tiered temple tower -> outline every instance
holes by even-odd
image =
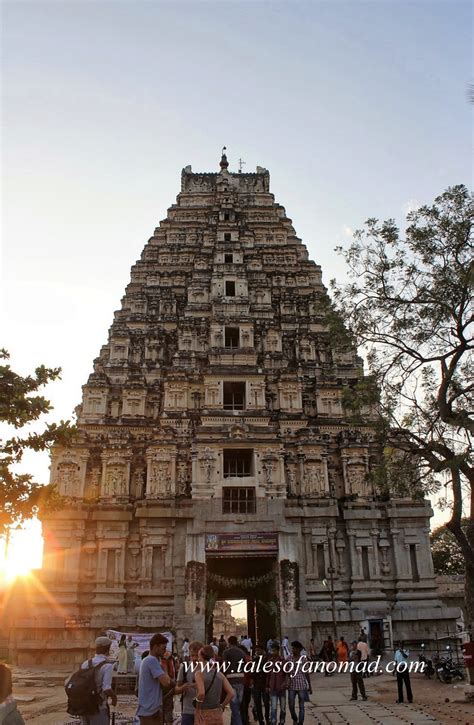
[[[366,625],[374,643],[389,645],[392,635],[406,639],[428,639],[433,629],[452,629],[457,610],[444,608],[438,599],[429,547],[430,504],[404,499],[384,500],[370,484],[368,474],[378,455],[370,425],[352,428],[340,400],[343,388],[362,375],[362,363],[354,350],[338,350],[324,322],[325,291],[319,266],[312,261],[283,209],[271,195],[269,172],[257,166],[256,173],[230,173],[225,154],[218,173],[193,173],[189,165],[182,172],[180,193],[132,268],[131,279],[77,409],[79,434],[72,447],[53,451],[52,480],[69,503],[44,521],[46,554],[41,586],[49,595],[34,595],[34,609],[15,613],[10,645],[18,662],[80,658],[97,632],[105,628],[154,631],[175,629],[179,638],[211,636],[213,606],[218,599],[247,598],[249,631],[260,640],[284,634],[318,642],[332,631],[335,610],[338,632],[350,636]]]

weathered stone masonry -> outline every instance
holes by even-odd
[[[378,455],[370,427],[350,428],[341,403],[342,388],[363,373],[356,351],[338,351],[325,327],[322,302],[326,295],[319,266],[311,260],[285,212],[270,192],[269,172],[258,166],[256,173],[230,173],[224,156],[219,173],[193,173],[189,165],[182,172],[180,193],[132,268],[130,282],[84,390],[77,412],[80,435],[71,448],[54,450],[50,477],[69,504],[45,520],[46,552],[42,581],[55,605],[41,594],[32,595],[35,606],[15,612],[10,644],[14,659],[20,662],[80,659],[96,632],[104,627],[157,630],[174,628],[179,636],[204,637],[208,560],[204,537],[209,533],[272,533],[277,536],[275,597],[280,611],[282,633],[307,641],[311,635],[320,640],[332,627],[330,593],[325,581],[332,566],[339,631],[350,636],[364,623],[379,621],[385,637],[427,639],[435,627],[452,629],[457,610],[443,607],[438,599],[429,547],[430,504],[403,499],[382,500],[366,477]],[[83,629],[65,629],[64,621],[82,619]]]

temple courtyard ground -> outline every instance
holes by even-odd
[[[347,723],[351,725],[399,725],[429,723],[457,723],[461,725],[474,723],[474,704],[463,702],[465,686],[461,683],[446,685],[433,679],[429,680],[421,674],[412,674],[411,678],[415,701],[412,705],[396,705],[396,682],[394,676],[383,674],[365,680],[369,700],[353,702],[349,700],[351,693],[349,674],[338,674],[328,678],[316,672],[312,677],[313,694],[307,706],[305,724],[310,725],[324,725],[336,723]],[[14,693],[18,700],[18,706],[26,722],[38,725],[74,725],[79,721],[67,715],[63,683],[70,670],[66,667],[49,668],[46,672],[43,667],[14,668]],[[129,695],[120,695],[116,711],[116,725],[132,724],[136,706],[136,697]],[[175,697],[175,715],[179,716],[180,708],[179,699]],[[225,725],[229,725],[230,715],[227,709],[224,719]],[[286,723],[291,723],[287,709]],[[251,717],[249,725],[254,725]]]

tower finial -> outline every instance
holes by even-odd
[[[220,165],[221,170],[227,169],[229,165],[225,151],[226,151],[225,145],[222,149],[222,154],[221,158]]]

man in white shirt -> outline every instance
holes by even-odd
[[[96,652],[91,661],[94,667],[103,662],[106,662],[97,669],[95,675],[99,693],[101,697],[101,701],[98,712],[85,716],[81,716],[81,721],[82,725],[109,725],[110,717],[108,702],[109,696],[114,707],[117,702],[117,697],[112,687],[113,663],[108,661],[112,642],[107,636],[100,636],[95,641],[95,648]],[[88,669],[90,660],[87,660],[81,665],[81,669]]]
[[[252,639],[247,635],[242,639],[241,644],[248,650],[249,654],[252,654],[252,650],[253,646]]]
[[[366,641],[363,640],[362,635],[359,639],[357,646],[357,650],[359,650],[361,654],[360,661],[364,663],[363,676],[365,678],[369,676],[367,669],[369,658],[369,647]]]
[[[403,642],[398,642],[395,650],[394,659],[397,664],[396,672],[398,693],[397,703],[403,703],[404,699],[403,684],[405,684],[408,702],[413,703],[413,697],[408,666],[409,651],[404,648]]]
[[[181,653],[182,661],[189,661],[190,653],[190,649],[189,640],[188,638],[184,638],[181,650]]]

